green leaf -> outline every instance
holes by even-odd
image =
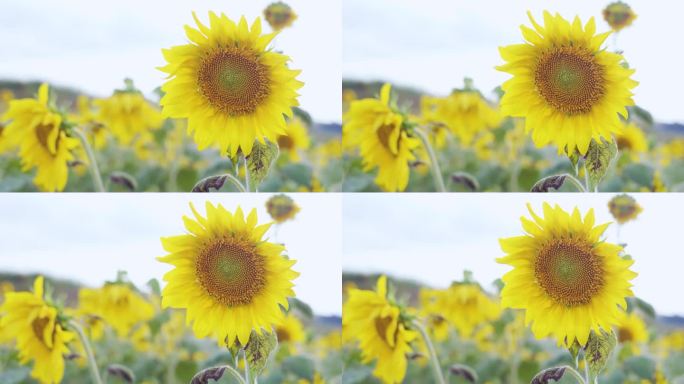
[[[251,188],[257,188],[268,175],[270,169],[274,161],[279,155],[279,149],[276,143],[267,140],[265,144],[256,141],[249,156],[247,156],[247,165],[249,172]]]
[[[159,281],[155,278],[151,279],[147,282],[147,285],[155,295],[160,296],[161,296],[161,289]]]
[[[135,382],[135,375],[128,367],[118,364],[112,364],[107,367],[107,375],[112,377],[116,377],[127,383],[131,384]]]
[[[254,377],[258,377],[265,368],[271,354],[278,345],[277,336],[274,332],[263,332],[259,334],[252,330],[249,341],[245,347],[245,353],[247,361],[249,365],[250,376]]]
[[[587,343],[584,349],[586,358],[589,368],[590,382],[593,383],[594,381],[605,367],[612,352],[617,344],[617,337],[613,331],[607,332],[600,330],[599,334],[592,330]]]
[[[303,164],[295,164],[291,163],[282,167],[281,171],[287,180],[291,180],[295,182],[299,185],[304,185],[306,186],[311,185],[312,173],[311,168]]]
[[[0,382],[8,384],[18,384],[27,382],[29,377],[30,369],[26,367],[21,367],[17,368],[12,368],[0,373]]]
[[[305,316],[306,318],[311,319],[313,318],[314,314],[312,309],[309,305],[298,299],[293,297],[288,298],[289,305],[291,310],[295,309]]]
[[[534,376],[530,384],[547,384],[553,381],[558,382],[564,375],[567,367],[554,367],[552,368],[548,368]]]
[[[454,172],[450,177],[451,182],[462,185],[468,190],[472,192],[478,191],[480,187],[476,178],[470,174],[463,172]]]
[[[458,376],[463,378],[467,381],[471,383],[478,383],[478,376],[476,372],[470,367],[465,365],[459,364],[454,364],[449,367],[449,372],[451,375]]]
[[[121,187],[128,192],[132,192],[137,190],[138,184],[135,178],[131,175],[125,172],[119,171],[113,171],[109,176],[109,181],[113,184]]]
[[[650,318],[655,320],[656,314],[654,307],[650,304],[643,300],[637,297],[627,297],[628,304],[628,308],[634,308],[638,309]]]
[[[586,188],[590,191],[596,190],[601,181],[607,173],[612,161],[616,158],[618,151],[617,145],[615,141],[606,142],[602,138],[600,143],[595,140],[591,141],[589,148],[585,157],[585,165],[588,176],[589,184]]]
[[[197,371],[198,367],[197,363],[192,361],[184,361],[177,362],[175,369],[175,375],[178,381],[184,383],[190,382]]]

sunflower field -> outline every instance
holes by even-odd
[[[86,287],[70,281],[47,278],[41,275],[0,274],[0,380],[4,384],[35,383],[126,383],[165,384],[182,383],[205,384],[212,382],[247,383],[291,383],[295,384],[339,382],[342,374],[340,317],[335,315],[323,316],[315,314],[310,306],[296,297],[294,286],[299,275],[296,256],[287,254],[286,238],[277,243],[278,226],[295,218],[300,209],[287,195],[275,195],[267,201],[266,208],[273,222],[262,223],[254,209],[244,212],[239,206],[231,210],[208,202],[201,209],[190,205],[190,214],[182,218],[186,233],[160,238],[165,254],[155,259],[169,267],[162,280],[151,279],[145,286],[135,286],[123,270],[97,287]]]
[[[614,2],[603,10],[603,25],[593,17],[585,21],[571,14],[561,14],[544,11],[542,19],[528,11],[529,21],[521,26],[522,38],[519,44],[498,47],[500,61],[491,63],[492,69],[508,74],[509,79],[492,91],[478,89],[477,79],[465,78],[463,84],[453,84],[453,91],[447,95],[432,95],[396,84],[348,80],[343,81],[343,103],[344,191],[466,191],[470,192],[589,191],[679,191],[683,189],[684,139],[675,124],[661,124],[646,110],[634,104],[633,96],[639,92],[638,79],[639,69],[629,66],[630,52],[607,47],[606,41],[610,36],[617,42],[618,32],[630,26],[637,14],[624,2]]]
[[[544,203],[540,212],[528,204],[529,215],[521,218],[522,229],[517,236],[499,238],[500,256],[495,261],[508,267],[508,271],[492,283],[481,282],[465,267],[446,260],[440,268],[464,271],[447,286],[432,286],[379,273],[347,272],[343,274],[343,354],[345,383],[563,383],[678,383],[684,381],[684,324],[681,317],[659,315],[651,304],[636,296],[632,288],[632,281],[639,273],[639,258],[629,254],[627,243],[615,244],[605,240],[605,231],[614,225],[597,223],[593,208],[583,213],[578,209],[567,211],[557,205]],[[635,219],[643,210],[633,197],[622,194],[611,199],[607,207],[619,226]]]
[[[249,25],[244,15],[234,20],[223,13],[209,12],[202,21],[196,13],[187,12],[195,22],[185,27],[188,43],[167,48],[160,47],[159,76],[166,79],[148,97],[128,78],[107,97],[94,97],[71,89],[32,82],[0,81],[0,191],[112,191],[188,192],[193,191],[333,191],[341,189],[341,145],[339,124],[317,124],[308,112],[299,108],[299,91],[306,85],[298,79],[301,72],[295,59],[272,47],[277,35],[296,27],[297,14],[285,3],[275,2],[263,10],[263,19],[257,16]]]

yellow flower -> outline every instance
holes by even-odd
[[[315,372],[314,375],[313,381],[312,381],[305,379],[299,379],[296,384],[325,384],[325,382],[321,376],[318,372]]]
[[[610,223],[594,226],[595,219],[593,209],[582,218],[576,207],[570,215],[558,206],[552,207],[546,202],[543,207],[544,218],[537,216],[528,203],[528,208],[533,220],[521,217],[522,225],[527,235],[499,240],[502,248],[507,255],[498,259],[499,263],[510,265],[514,268],[503,276],[504,287],[501,293],[503,307],[526,310],[526,324],[531,324],[532,331],[537,338],[554,337],[559,344],[570,346],[576,341],[585,346],[591,331],[608,330],[617,323],[622,308],[626,308],[626,296],[633,296],[630,282],[637,274],[629,269],[633,262],[619,257],[622,247],[601,240],[601,236]]]
[[[423,113],[435,121],[444,123],[461,141],[464,145],[469,146],[478,133],[488,129],[496,128],[501,122],[501,117],[498,110],[490,105],[477,91],[471,90],[459,90],[444,98],[433,98],[431,102],[427,102]]]
[[[152,305],[148,302],[138,293],[131,288],[128,284],[116,282],[117,283],[108,283],[99,289],[82,288],[79,292],[79,304],[80,312],[100,317],[115,330],[120,337],[126,337],[135,325],[148,320],[152,318],[154,313]]]
[[[633,21],[637,18],[637,16],[628,4],[619,1],[609,4],[602,12],[605,20],[613,30],[617,32],[631,25]]]
[[[443,315],[443,309],[438,304],[438,303],[443,291],[432,289],[422,288],[419,293],[419,295],[421,306],[421,315],[427,319],[428,329],[436,341],[441,342],[447,340],[449,333],[449,325]]]
[[[288,153],[289,159],[295,162],[300,161],[298,150],[304,150],[308,149],[310,145],[310,141],[306,125],[299,117],[296,116],[289,120],[286,126],[285,134],[278,136],[277,141],[280,151]]]
[[[343,309],[343,321],[344,331],[348,336],[357,340],[362,351],[363,362],[367,364],[374,360],[378,360],[373,374],[386,383],[398,383],[402,382],[406,373],[407,365],[406,354],[413,351],[409,343],[418,337],[416,332],[408,329],[400,315],[400,308],[388,301],[387,294],[387,281],[385,275],[378,278],[376,291],[369,291],[353,289],[349,292],[349,298]]]
[[[44,299],[44,289],[43,277],[39,276],[34,283],[34,292],[18,292],[8,293],[5,303],[0,308],[0,313],[4,314],[0,320],[0,326],[7,335],[11,335],[16,341],[16,347],[19,351],[20,364],[26,364],[33,359],[34,365],[30,375],[41,383],[48,384],[61,382],[64,374],[64,355],[70,353],[66,345],[74,339],[74,334],[66,329],[59,318],[57,308],[47,303]]]
[[[552,143],[557,146],[559,153],[573,154],[576,148],[583,156],[587,151],[591,140],[611,139],[611,134],[621,130],[620,114],[627,119],[627,106],[634,105],[631,91],[638,83],[630,78],[634,71],[623,66],[624,58],[619,54],[600,48],[610,32],[595,35],[596,28],[594,17],[583,27],[578,17],[571,23],[559,16],[544,12],[544,26],[539,25],[528,12],[534,30],[521,25],[523,35],[528,43],[500,47],[500,54],[507,63],[497,68],[514,76],[501,86],[505,93],[501,101],[502,112],[506,115],[525,118],[526,133],[532,131],[532,140],[539,147]]]
[[[443,315],[459,332],[462,337],[469,339],[477,326],[485,322],[496,320],[501,315],[501,309],[499,303],[488,296],[477,284],[467,283],[454,284],[444,291],[437,297],[436,306],[441,309]]]
[[[278,1],[280,2],[271,3],[263,12],[264,17],[274,31],[279,31],[292,25],[297,18],[297,15],[288,4]]]
[[[659,156],[660,162],[663,166],[667,166],[674,160],[678,160],[684,158],[684,139],[680,138],[675,138],[677,139],[672,139],[658,147],[657,152]]]
[[[74,159],[72,152],[79,144],[78,140],[67,136],[63,126],[63,117],[52,110],[48,104],[49,100],[49,89],[47,84],[42,84],[39,89],[37,100],[31,99],[20,99],[11,101],[9,109],[2,118],[12,121],[3,129],[3,139],[11,146],[18,146],[22,164],[22,170],[27,171],[37,167],[37,172],[34,181],[37,187],[43,191],[61,191],[65,188],[68,177],[68,162]]]
[[[380,99],[363,99],[352,102],[349,111],[344,115],[343,136],[343,146],[360,146],[360,152],[363,159],[364,171],[369,171],[376,168],[379,170],[375,182],[386,191],[403,191],[408,184],[410,171],[409,162],[415,158],[411,151],[419,145],[418,140],[409,136],[404,126],[404,117],[400,114],[393,111],[389,104],[391,87],[388,83],[381,88]]]
[[[139,91],[131,90],[117,91],[109,98],[94,100],[93,104],[99,108],[96,119],[107,127],[122,145],[128,146],[135,139],[141,135],[151,130],[159,128],[163,124],[163,119],[159,111],[148,102]]]
[[[275,324],[275,330],[279,344],[286,346],[292,352],[294,349],[295,344],[304,341],[306,335],[301,321],[291,314],[289,313]]]
[[[634,352],[638,353],[639,349],[637,344],[646,342],[648,339],[648,332],[646,328],[646,325],[642,319],[635,313],[628,314],[623,312],[620,316],[616,328],[616,332],[619,343],[626,343]]]
[[[630,153],[633,159],[638,159],[638,155],[648,152],[648,143],[645,134],[639,127],[632,123],[624,124],[624,128],[615,135],[616,142],[620,151],[626,151]]]
[[[103,124],[97,121],[97,116],[91,107],[91,101],[86,95],[79,95],[76,102],[76,107],[77,113],[72,116],[72,120],[79,124],[88,134],[90,141],[95,149],[101,149],[105,147],[109,133]]]
[[[205,25],[192,13],[199,30],[186,25],[185,30],[191,43],[162,50],[168,65],[159,69],[170,75],[169,79],[161,88],[166,93],[161,102],[164,114],[171,117],[188,119],[188,129],[201,150],[213,145],[218,145],[221,151],[235,156],[239,148],[246,155],[250,154],[255,139],[263,143],[265,138],[275,143],[278,135],[285,134],[285,116],[293,117],[292,107],[297,106],[298,89],[304,85],[295,78],[301,71],[289,69],[288,65],[289,57],[267,48],[276,33],[262,35],[260,18],[256,19],[250,29],[243,16],[237,24],[223,14],[219,15],[209,12],[210,26]]]
[[[619,224],[623,224],[629,221],[636,219],[643,209],[636,201],[633,197],[625,194],[621,194],[614,197],[610,200],[608,205],[610,212]]]
[[[262,239],[271,224],[257,225],[257,214],[254,208],[246,218],[239,206],[233,215],[220,205],[216,206],[206,202],[207,217],[203,217],[190,205],[195,218],[183,217],[185,225],[190,234],[161,238],[162,245],[169,254],[157,259],[175,267],[163,277],[167,283],[162,292],[162,306],[186,309],[187,324],[192,323],[192,328],[197,338],[215,334],[220,342],[226,342],[231,346],[236,339],[242,346],[246,345],[253,330],[261,335],[263,329],[269,331],[283,316],[280,307],[288,308],[288,297],[294,296],[292,280],[299,274],[291,269],[296,262],[281,255],[286,250],[282,245],[269,242]]]

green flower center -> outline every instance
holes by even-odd
[[[244,242],[233,239],[227,240],[221,239],[207,246],[201,251],[196,259],[195,264],[198,281],[208,294],[218,302],[230,307],[250,304],[253,299],[266,286],[266,269],[263,257],[257,253],[255,248]]]
[[[239,116],[253,113],[259,105],[263,103],[270,93],[270,80],[268,68],[260,60],[256,53],[245,49],[235,48],[222,48],[209,54],[201,61],[198,72],[198,79],[199,91],[213,107],[231,116]]]
[[[594,56],[590,52],[573,47],[559,47],[542,55],[538,60],[534,75],[534,79],[537,90],[544,100],[555,109],[568,115],[572,115],[588,113],[601,99],[605,92],[604,70],[595,60]]]
[[[569,307],[584,305],[589,303],[600,291],[604,284],[603,275],[603,269],[601,261],[593,252],[591,245],[567,239],[553,240],[541,249],[535,261],[534,270],[537,282],[547,295],[559,303]]]

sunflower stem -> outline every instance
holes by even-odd
[[[447,192],[445,185],[439,164],[437,160],[437,156],[429,142],[429,139],[427,135],[423,130],[419,128],[415,128],[414,131],[422,143],[427,152],[430,159],[430,166],[436,190],[439,192]]]
[[[247,351],[243,350],[244,363],[245,379],[245,383],[250,384],[252,383],[250,379],[250,370],[249,363],[246,352]]]
[[[564,366],[566,372],[570,373],[577,381],[577,382],[582,384],[586,384],[585,378],[576,370],[573,368],[569,366]]]
[[[580,192],[587,192],[587,191],[583,184],[578,179],[571,175],[566,173],[565,175],[567,180],[571,182]]]
[[[590,187],[589,174],[586,163],[585,161],[584,167],[584,171],[585,187],[586,185],[585,190],[587,192],[592,192],[597,193],[598,191],[598,184],[595,186],[593,191],[590,191],[589,189]]]
[[[245,155],[242,155],[242,159],[244,164],[245,176],[245,188],[246,192],[251,192],[250,185],[250,177],[248,163],[247,159]]]
[[[590,384],[598,384],[598,378],[595,378],[593,382],[592,383],[591,378],[589,370],[589,366],[586,353],[584,353],[583,356],[584,364],[585,376],[586,378],[585,383]]]
[[[228,181],[230,181],[239,191],[240,192],[247,192],[246,188],[242,184],[238,179],[230,174],[227,173],[223,175],[226,176]]]
[[[438,358],[435,349],[427,332],[425,328],[418,320],[414,320],[412,323],[421,335],[427,347],[429,355],[431,365],[433,369],[433,373],[435,380],[438,384],[446,384]]]
[[[103,384],[99,371],[95,357],[92,350],[91,346],[83,329],[76,321],[70,320],[68,324],[77,334],[84,348],[93,381],[96,384]]]
[[[89,167],[95,188],[96,192],[106,192],[96,159],[93,151],[88,141],[86,136],[83,131],[78,128],[73,128],[72,132],[77,136],[85,150],[89,161]]]

